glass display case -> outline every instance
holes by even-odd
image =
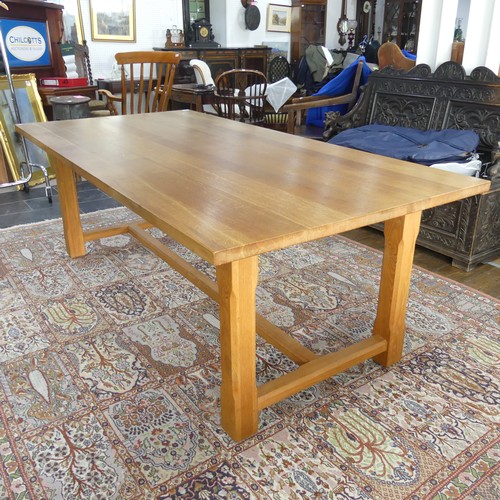
[[[387,41],[391,41],[397,44],[400,48],[412,53],[416,53],[418,41],[418,36],[421,8],[421,1],[417,0],[386,0],[385,5],[383,35],[383,42]]]

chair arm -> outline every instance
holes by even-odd
[[[343,104],[349,104],[356,100],[356,94],[354,93],[334,97],[310,96],[311,97],[320,97],[320,99],[312,99],[304,98],[294,99],[291,104],[286,105],[282,108],[284,112],[288,112],[288,119],[287,132],[293,134],[295,133],[295,127],[301,125],[302,117],[302,111],[313,108]]]
[[[340,96],[333,97],[329,97],[317,96],[321,98],[316,98],[313,100],[303,101],[300,99],[308,99],[308,97],[296,99],[293,100],[291,104],[285,105],[282,109],[287,112],[299,110],[311,109],[312,108],[342,104],[346,104],[351,102],[356,99],[356,94],[347,94]],[[315,95],[310,97],[316,97]]]
[[[306,96],[298,97],[291,99],[291,103],[293,104],[306,103],[313,102],[327,98],[328,98],[328,96],[322,95],[313,95],[309,96]]]
[[[106,106],[109,111],[110,111],[111,115],[118,115],[118,111],[114,103],[117,102],[122,102],[122,98],[121,96],[117,96],[111,93],[109,90],[105,89],[99,89],[97,93],[106,97]]]
[[[122,97],[121,96],[117,96],[111,93],[109,90],[105,89],[99,89],[98,92],[99,94],[104,95],[110,100],[113,101],[121,102],[122,101]]]

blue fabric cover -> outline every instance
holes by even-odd
[[[342,131],[327,142],[331,143],[395,158],[427,165],[431,165],[435,163],[465,161],[476,148],[479,143],[479,137],[477,133],[471,130],[458,130],[452,129],[424,131],[410,128],[372,124]]]
[[[412,60],[416,60],[416,54],[411,53],[407,51],[404,49],[402,49],[402,52],[405,57]]]
[[[333,97],[340,96],[351,93],[357,68],[358,60],[355,60],[346,68],[334,78],[324,85],[314,96],[328,96]],[[346,113],[348,108],[348,104],[329,106],[309,109],[306,118],[306,125],[311,125],[324,128],[324,119],[326,111],[338,111],[342,115]],[[366,83],[371,70],[367,64],[364,57],[360,56],[363,61],[363,67],[360,82],[360,86]]]

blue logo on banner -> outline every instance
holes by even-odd
[[[7,52],[8,61],[11,68],[49,66],[51,65],[50,54],[50,49],[47,31],[46,23],[42,22],[8,19],[0,19],[0,24]]]

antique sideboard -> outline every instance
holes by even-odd
[[[223,72],[228,70],[241,68],[258,70],[267,75],[267,67],[268,57],[272,48],[263,46],[261,47],[235,48],[209,47],[204,48],[200,47],[174,48],[154,47],[153,50],[158,51],[172,51],[180,53],[182,58],[176,73],[174,84],[193,83],[196,81],[193,68],[188,64],[191,59],[200,59],[206,62],[210,68],[214,79]]]

